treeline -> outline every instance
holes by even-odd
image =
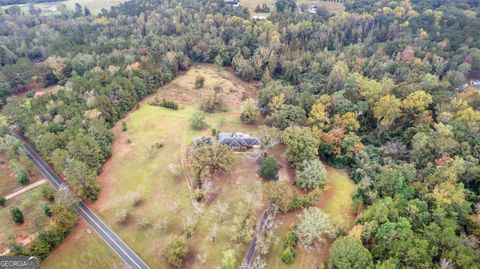
[[[39,59],[31,68],[43,70],[43,75],[64,86],[63,90],[24,102],[13,96],[4,108],[11,124],[16,124],[65,178],[79,196],[94,201],[99,191],[96,175],[110,154],[112,135],[108,129],[142,98],[173,78],[182,69],[187,69],[191,62],[208,62],[223,66],[232,66],[236,74],[246,80],[261,79],[263,84],[258,103],[270,123],[280,129],[295,130],[309,138],[309,158],[318,156],[337,166],[350,166],[352,178],[360,185],[355,197],[357,207],[366,209],[350,234],[367,249],[368,261],[380,267],[391,268],[401,267],[426,268],[449,266],[460,268],[478,268],[479,235],[480,153],[480,96],[474,93],[467,99],[457,98],[457,91],[470,77],[480,75],[480,13],[474,2],[468,10],[457,5],[431,10],[418,8],[406,0],[365,14],[347,13],[335,16],[297,13],[295,1],[277,0],[276,7],[281,13],[273,12],[268,20],[252,22],[245,8],[223,8],[223,1],[181,1],[130,1],[94,17],[65,12],[60,16],[45,17],[36,15],[2,16],[0,26],[0,53],[4,88],[10,90],[35,81],[32,73],[22,73],[17,65],[27,65]],[[335,257],[346,255],[341,249],[335,251]]]

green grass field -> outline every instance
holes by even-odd
[[[35,4],[35,7],[40,8],[43,14],[53,14],[57,12],[52,10],[57,6],[63,4],[67,6],[67,8],[73,10],[76,2],[83,6],[88,8],[93,14],[97,14],[104,8],[108,10],[111,6],[117,5],[126,1],[127,0],[68,0],[65,1],[42,3]],[[21,4],[20,6],[24,12],[28,12],[28,4]],[[2,6],[3,9],[8,8],[8,6]]]
[[[50,219],[44,214],[43,205],[49,202],[42,197],[42,187],[50,187],[45,185],[24,193],[12,199],[7,201],[6,207],[0,207],[0,254],[5,250],[5,245],[11,235],[19,241],[29,241],[30,236],[41,230]],[[26,221],[20,225],[13,222],[10,215],[10,209],[17,206],[22,212]]]

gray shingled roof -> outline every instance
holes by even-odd
[[[239,133],[219,133],[218,136],[218,143],[221,144],[227,145],[231,147],[237,148],[246,147],[252,147],[260,144],[258,139],[245,134]]]

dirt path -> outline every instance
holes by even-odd
[[[46,179],[42,179],[23,188],[17,191],[6,196],[5,197],[6,201],[7,200],[11,199],[25,192],[37,187],[46,183],[47,183],[47,181]]]

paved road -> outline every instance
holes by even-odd
[[[263,213],[258,226],[254,234],[254,236],[248,249],[247,254],[242,265],[242,269],[248,269],[251,267],[255,257],[256,250],[256,246],[258,235],[263,232],[264,229],[267,222],[267,220],[271,213],[272,213],[270,207],[263,212]]]
[[[37,181],[19,190],[4,197],[7,200],[11,199],[31,189],[36,188],[36,187],[41,185],[47,182],[46,178],[41,180]]]
[[[130,268],[149,269],[149,266],[144,262],[102,221],[81,201],[77,210],[79,214],[95,231],[120,257]],[[13,133],[11,134],[23,143],[28,156],[39,171],[43,174],[56,190],[63,188],[68,188],[64,182],[46,162],[42,160],[42,159],[32,146],[31,146],[21,137]]]

